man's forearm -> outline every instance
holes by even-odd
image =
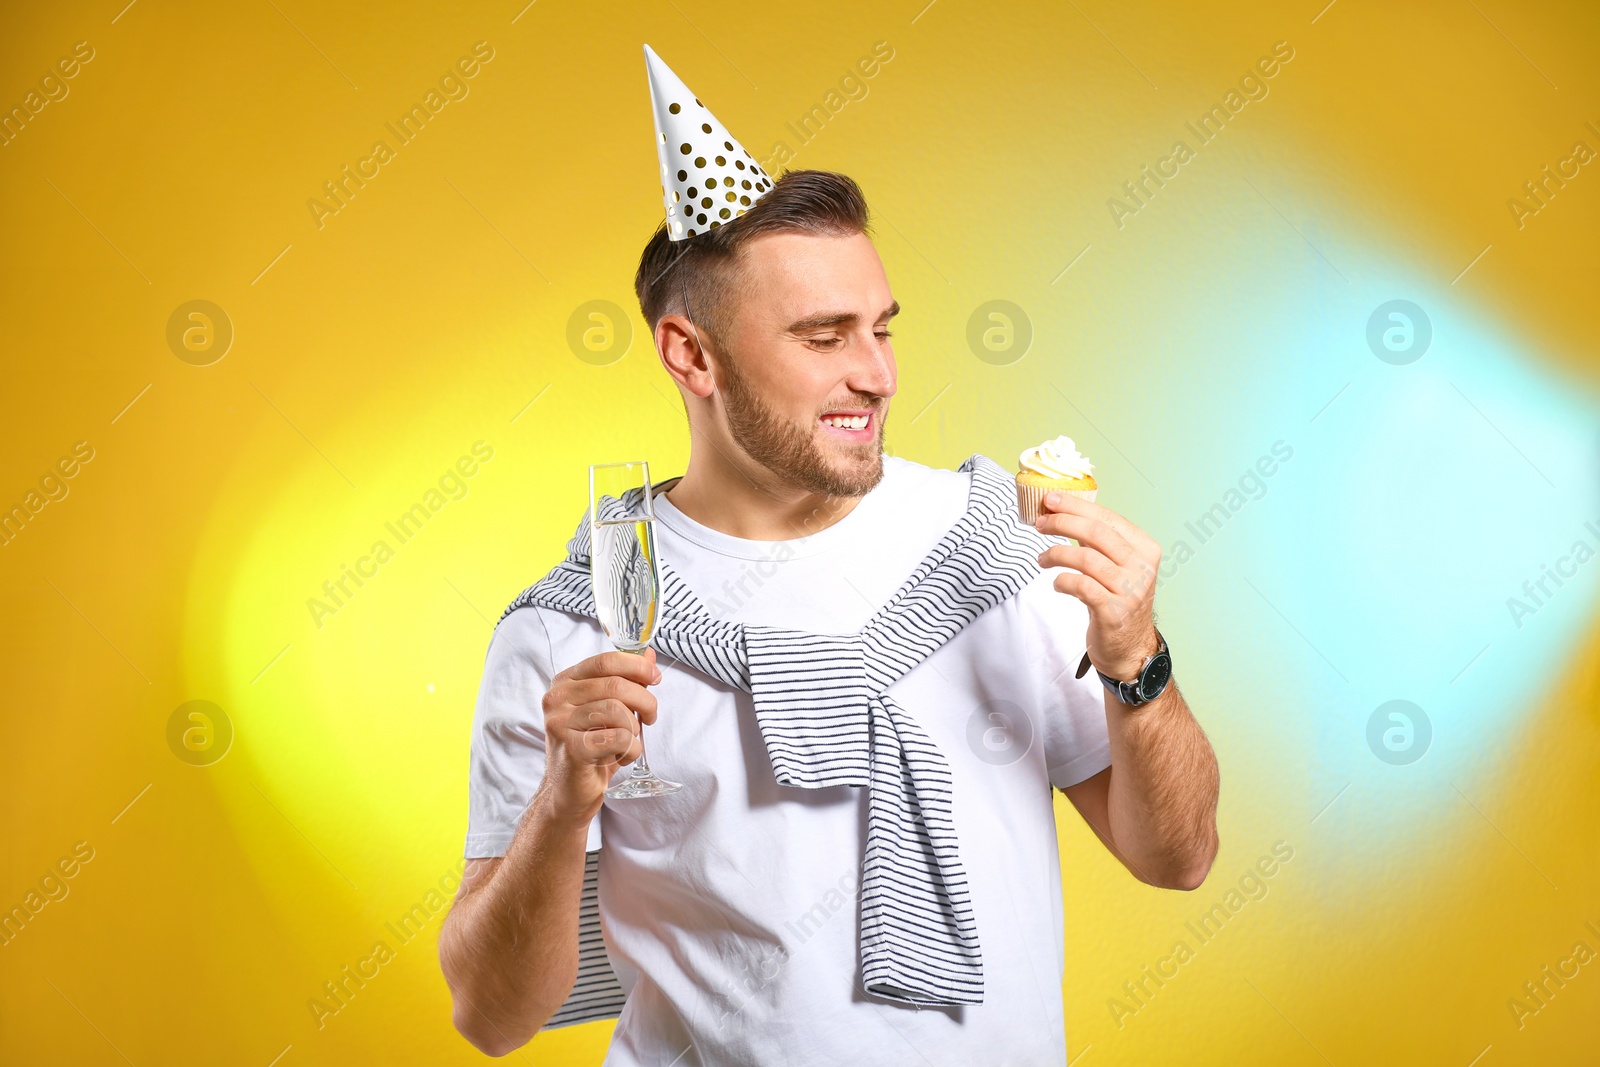
[[[440,939],[440,963],[454,998],[454,1020],[458,1030],[483,1052],[500,1056],[526,1043],[566,999],[575,981],[578,963],[578,917],[586,853],[586,826],[552,818],[539,793],[535,795],[504,858],[476,885],[464,883],[463,892],[448,915]]]
[[[1215,820],[1219,783],[1218,764],[1210,745],[1173,681],[1158,699],[1139,708],[1128,708],[1107,691],[1105,698],[1112,758],[1107,817],[1116,847],[1146,882],[1168,888],[1193,889],[1200,884],[1215,857],[1218,845]]]

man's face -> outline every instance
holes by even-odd
[[[791,485],[827,496],[860,496],[881,481],[884,426],[890,399],[896,390],[896,366],[887,323],[899,309],[872,241],[863,234],[835,237],[781,232],[754,240],[743,248],[744,289],[737,307],[729,307],[729,337],[711,339],[720,395],[731,439],[753,459]]]

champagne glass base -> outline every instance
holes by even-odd
[[[682,784],[652,776],[628,779],[619,785],[605,790],[605,797],[616,800],[631,799],[661,796],[677,792],[683,788]]]

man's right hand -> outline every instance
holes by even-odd
[[[440,932],[440,963],[451,990],[455,1026],[478,1050],[500,1057],[528,1042],[560,1007],[574,987],[579,965],[579,919],[588,826],[604,802],[604,791],[617,768],[635,761],[643,751],[639,724],[656,722],[657,700],[645,687],[662,681],[653,649],[640,656],[613,650],[584,660],[555,675],[542,701],[546,735],[546,764],[544,776],[503,857],[468,860],[456,901]]]
[[[654,649],[647,649],[642,655],[617,651],[605,652],[583,660],[557,674],[542,700],[547,744],[546,771],[538,791],[545,794],[549,814],[564,822],[570,819],[586,826],[603,803],[605,789],[618,767],[632,763],[643,752],[639,723],[653,724],[657,715],[657,698],[645,688],[662,680]]]

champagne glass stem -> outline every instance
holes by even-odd
[[[643,728],[641,723],[640,734],[641,753],[631,769],[631,778],[649,778],[653,776],[648,765],[644,747]]]
[[[634,712],[635,718],[639,725],[639,736],[641,751],[637,760],[630,767],[630,777],[637,779],[653,777],[648,764],[643,734],[644,730],[643,723],[639,720],[637,712]],[[643,657],[644,649],[625,649],[624,651]]]

